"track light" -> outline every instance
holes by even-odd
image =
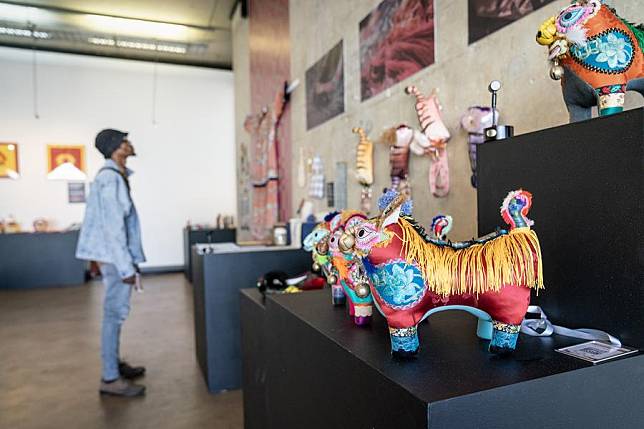
[[[143,41],[119,40],[109,38],[91,37],[87,39],[89,43],[102,46],[115,46],[123,48],[142,50],[166,52],[170,53],[183,54],[187,53],[187,48],[185,46],[177,45],[159,44],[151,42]]]
[[[46,39],[50,38],[49,33],[40,31],[33,31],[28,29],[24,29],[8,27],[0,27],[0,35],[5,35],[19,37],[32,37],[40,39]]]

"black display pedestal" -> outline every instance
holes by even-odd
[[[241,247],[231,243],[221,243],[211,245],[212,254],[198,255],[193,245],[193,279],[196,355],[210,392],[241,388],[240,313],[239,290],[254,285],[260,276],[271,270],[281,270],[290,275],[297,275],[309,270],[311,263],[311,255],[301,249],[282,247]]]
[[[478,148],[478,212],[479,234],[483,235],[504,224],[499,214],[499,206],[508,191],[521,187],[533,193],[533,204],[529,214],[541,243],[543,259],[545,291],[533,297],[533,302],[541,306],[554,323],[574,328],[594,328],[606,331],[618,337],[626,345],[644,349],[644,108],[540,131],[482,145]]]
[[[191,249],[193,245],[201,243],[235,242],[236,236],[236,229],[216,229],[212,228],[200,229],[194,229],[190,227],[184,227],[183,234],[184,256],[184,276],[192,283],[192,254]]]
[[[16,289],[39,288],[67,286],[76,286],[85,284],[88,263],[75,257],[79,231],[67,231],[65,232],[0,234],[0,289]]]
[[[594,366],[583,361],[557,353],[553,350],[579,341],[564,337],[538,338],[521,336],[517,350],[512,357],[504,359],[489,355],[486,342],[476,337],[476,318],[461,312],[437,313],[419,327],[421,349],[417,358],[411,361],[399,362],[391,358],[388,332],[383,317],[375,314],[372,326],[364,328],[355,327],[343,309],[331,306],[329,290],[289,295],[269,296],[264,309],[256,297],[242,293],[245,384],[244,388],[246,428],[476,428],[637,427],[644,419],[641,399],[644,395],[644,354]]]

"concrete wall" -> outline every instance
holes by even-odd
[[[45,217],[58,229],[83,220],[85,204],[68,204],[66,183],[46,180],[46,144],[86,145],[88,183],[105,161],[94,147],[95,134],[103,128],[112,127],[127,130],[139,156],[127,163],[136,173],[132,178],[133,197],[141,217],[144,249],[148,258],[147,266],[183,266],[183,246],[182,229],[188,219],[193,223],[213,223],[217,213],[235,214],[235,188],[233,106],[233,74],[229,71],[159,64],[156,106],[156,124],[152,122],[153,63],[43,52],[38,53],[38,72],[40,120],[33,117],[31,50],[0,48],[0,142],[19,143],[20,180],[0,179],[0,218],[13,214],[25,230],[30,230],[34,218]]]
[[[416,217],[427,226],[436,213],[446,213],[454,216],[455,226],[450,235],[451,239],[465,239],[476,235],[476,192],[471,186],[466,134],[459,129],[459,119],[469,105],[489,104],[490,97],[486,87],[491,79],[498,79],[504,83],[499,98],[501,122],[514,125],[516,135],[567,123],[568,115],[562,100],[559,83],[549,79],[545,48],[535,44],[534,36],[540,23],[570,2],[563,0],[555,2],[469,46],[467,28],[468,5],[466,0],[435,0],[436,63],[363,103],[360,99],[359,52],[358,22],[379,4],[381,0],[290,0],[291,76],[304,82],[305,71],[340,40],[344,39],[345,83],[345,113],[310,131],[306,131],[305,90],[300,87],[292,97],[292,139],[293,173],[295,178],[300,147],[310,156],[317,153],[323,157],[327,177],[333,179],[336,161],[347,161],[350,167],[354,165],[357,137],[350,130],[361,122],[371,121],[374,125],[369,137],[376,141],[384,129],[405,122],[416,127],[418,122],[414,109],[414,99],[402,92],[405,86],[415,84],[425,93],[438,87],[445,121],[453,136],[448,146],[451,186],[449,197],[440,199],[431,197],[428,184],[429,159],[412,156],[410,169]],[[389,181],[388,147],[381,143],[376,143],[374,201]],[[636,22],[644,21],[644,11],[639,0],[612,1],[620,14]],[[360,189],[353,171],[349,171],[348,199],[350,208],[359,208]],[[293,200],[295,207],[306,195],[306,189],[293,184]],[[642,106],[642,97],[635,93],[628,92],[627,108]],[[316,201],[316,210],[327,210],[326,201]]]

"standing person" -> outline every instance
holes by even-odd
[[[138,215],[131,198],[128,178],[133,172],[126,168],[127,157],[135,156],[134,148],[127,138],[128,133],[112,129],[105,129],[98,133],[95,142],[96,147],[106,159],[104,166],[98,172],[91,187],[87,203],[84,221],[77,246],[76,257],[80,259],[98,261],[105,289],[101,341],[102,377],[99,389],[100,393],[120,396],[137,396],[145,394],[145,387],[128,381],[145,374],[145,367],[132,367],[120,359],[119,349],[121,326],[129,314],[131,289],[136,282],[138,273],[138,264],[145,261],[141,240],[141,234]]]

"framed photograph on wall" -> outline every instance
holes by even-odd
[[[47,152],[48,166],[47,173],[49,173],[57,167],[67,162],[72,163],[77,168],[83,172],[86,172],[85,161],[85,145],[47,145]]]
[[[343,52],[343,41],[341,41],[328,52],[319,60],[306,71],[306,105],[307,129],[311,129],[344,112],[344,75]]]
[[[361,89],[361,100],[364,101],[372,97],[434,63],[435,59],[434,28],[434,0],[384,0],[359,23]]]
[[[471,44],[548,4],[555,0],[469,0],[468,5],[468,43]],[[536,34],[537,29],[527,29]]]
[[[0,178],[6,178],[15,179],[19,178],[18,146],[16,143],[0,143]]]

